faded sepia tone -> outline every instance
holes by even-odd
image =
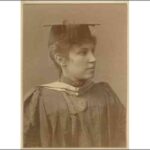
[[[22,74],[23,76],[22,80],[23,84],[23,98],[32,88],[58,80],[58,72],[55,66],[48,56],[49,52],[48,44],[49,32],[52,26],[44,27],[44,25],[55,24],[62,24],[63,20],[69,20],[73,21],[77,23],[90,24],[101,24],[94,27],[90,28],[91,32],[96,36],[97,42],[95,50],[96,61],[96,65],[94,79],[95,82],[104,82],[109,83],[110,87],[114,90],[117,96],[123,105],[127,108],[127,3],[118,4],[120,3],[106,3],[91,4],[85,3],[83,4],[23,4],[22,8],[23,10],[22,20],[23,22],[23,50],[22,54],[23,62]],[[87,144],[78,147],[125,147],[128,145],[126,144],[122,146],[121,144],[108,146],[103,145],[91,146]],[[71,146],[58,146],[56,143],[56,146],[42,146],[45,147],[73,147]],[[33,147],[43,147],[41,146],[30,146]],[[108,85],[103,85],[106,86],[106,90]],[[116,97],[113,94],[112,97]],[[96,124],[99,123],[95,121]],[[105,130],[105,128],[102,129]]]

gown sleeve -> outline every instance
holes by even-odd
[[[126,110],[124,106],[120,101],[118,97],[109,85],[110,84],[104,83],[104,85],[107,95],[106,93],[107,105],[108,124],[109,138],[109,145],[112,147],[126,147]]]
[[[39,124],[39,113],[38,109],[40,94],[40,90],[38,88],[34,88],[27,94],[24,100],[23,109],[23,146],[26,147],[39,147],[40,145],[40,141]]]

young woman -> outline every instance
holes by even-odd
[[[53,25],[50,32],[49,45],[50,50],[49,55],[54,62],[59,72],[59,77],[57,81],[36,87],[25,99],[24,106],[24,147],[95,147],[126,147],[126,112],[124,107],[121,103],[116,95],[108,84],[104,82],[96,83],[92,80],[95,71],[96,59],[94,55],[96,39],[91,33],[88,24],[64,24],[60,25]]]

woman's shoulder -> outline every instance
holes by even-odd
[[[95,91],[100,94],[105,96],[107,99],[111,99],[113,102],[115,100],[116,102],[116,99],[119,99],[116,93],[113,89],[108,82],[98,82],[96,83],[95,83],[94,87],[94,91]]]
[[[93,87],[95,91],[96,90],[107,91],[111,91],[112,89],[109,83],[107,82],[102,81],[100,82],[95,82]]]
[[[23,97],[24,102],[27,101],[27,100],[33,98],[31,99],[35,98],[44,97],[50,96],[48,97],[53,97],[54,94],[56,97],[56,92],[57,94],[59,93],[54,90],[50,88],[48,88],[48,85],[54,84],[54,82],[50,82],[52,83],[45,84],[37,85],[31,88]]]
[[[24,102],[31,98],[35,95],[39,95],[39,91],[40,91],[38,86],[31,88],[28,92],[27,91],[23,97]]]
[[[99,81],[101,82],[95,82],[95,86],[107,88],[108,87],[110,87],[109,83],[104,81]]]

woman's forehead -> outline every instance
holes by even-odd
[[[76,44],[72,45],[70,49],[71,50],[84,49],[93,49],[95,46],[95,44],[91,42],[92,43],[88,43]]]

